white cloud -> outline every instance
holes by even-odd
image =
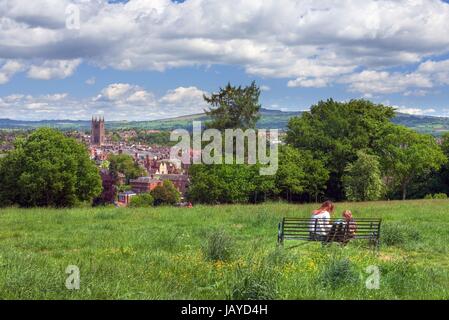
[[[34,96],[30,95],[16,94],[0,97],[0,113],[13,118],[27,120],[50,119],[72,119],[77,120],[88,119],[95,114],[102,114],[109,120],[152,120],[202,113],[207,106],[203,99],[205,92],[195,87],[179,87],[168,91],[163,95],[159,97],[139,86],[126,83],[115,83],[106,87],[96,96],[83,99],[75,98],[66,93],[60,93]]]
[[[288,87],[295,87],[316,88],[327,87],[329,82],[329,79],[325,78],[298,78],[295,80],[291,80],[287,83]]]
[[[88,85],[94,85],[96,82],[96,78],[94,77],[92,77],[88,79],[84,82]]]
[[[8,82],[13,75],[23,70],[23,64],[15,60],[7,60],[0,68],[0,84],[3,84]],[[1,59],[0,62],[1,64]]]
[[[203,96],[205,92],[195,87],[180,87],[176,89],[168,91],[166,95],[162,98],[160,100],[161,102],[169,104],[175,104],[182,103],[188,101],[203,101]]]
[[[78,66],[81,62],[81,59],[76,59],[74,60],[48,60],[39,65],[32,65],[29,69],[27,74],[29,78],[44,80],[48,80],[57,78],[62,79],[66,78],[72,75],[75,71]]]
[[[434,85],[430,77],[423,74],[414,72],[405,74],[396,72],[397,73],[392,73],[385,71],[375,71],[367,70],[360,73],[350,75],[342,78],[339,82],[348,84],[351,91],[364,93],[365,94],[383,94],[400,93],[411,88],[432,88]]]
[[[130,114],[131,117],[135,115],[139,116],[135,113],[144,112],[144,108],[148,108],[156,105],[156,100],[154,94],[145,90],[138,86],[125,83],[116,83],[110,85],[102,90],[98,96],[91,100],[95,103],[101,103],[106,106],[110,106],[120,108],[125,110],[128,109],[133,112],[133,115]]]
[[[396,107],[396,108],[398,112],[413,115],[425,115],[432,114],[436,112],[436,110],[431,108],[427,109],[416,108],[398,107]]]
[[[30,66],[28,76],[39,79],[64,78],[72,75],[81,60],[96,66],[127,70],[163,70],[174,67],[218,64],[239,65],[252,75],[275,78],[286,78],[290,87],[323,87],[338,82],[343,76],[352,91],[383,94],[416,88],[428,88],[432,85],[443,85],[449,83],[447,74],[438,70],[446,65],[426,61],[430,58],[449,52],[449,4],[439,0],[366,0],[321,0],[278,0],[256,1],[189,0],[177,4],[169,0],[131,0],[126,3],[114,4],[104,0],[89,1],[75,0],[81,12],[81,27],[78,31],[65,29],[65,9],[69,0],[12,1],[0,0],[0,59],[15,59],[27,61]],[[422,70],[415,74],[408,72],[391,72],[388,68],[423,63]],[[364,79],[368,75],[362,72],[377,73],[378,79]],[[389,90],[379,77],[383,77],[393,88]],[[0,74],[3,83],[10,77]],[[41,65],[36,65],[35,60],[46,61]]]

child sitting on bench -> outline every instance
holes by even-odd
[[[341,243],[346,244],[354,237],[357,230],[357,225],[350,210],[345,210],[342,215],[343,219],[340,219],[334,222],[327,236],[327,242],[331,242],[336,241]]]

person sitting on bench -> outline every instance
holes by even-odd
[[[342,215],[343,219],[336,220],[332,226],[327,236],[326,242],[331,242],[336,241],[341,243],[346,244],[354,237],[357,230],[357,225],[350,210],[345,210]]]
[[[313,211],[313,213],[309,227],[310,237],[313,240],[320,241],[325,238],[328,232],[331,227],[330,223],[331,215],[335,209],[334,204],[330,201],[325,201],[319,209]]]

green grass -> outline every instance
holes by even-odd
[[[198,206],[192,209],[182,208],[121,209],[109,208],[57,210],[53,209],[0,209],[0,298],[5,299],[225,299],[229,298],[324,299],[449,299],[449,223],[448,200],[426,200],[422,201],[337,204],[337,214],[349,207],[356,217],[382,217],[387,239],[378,256],[365,247],[365,243],[354,242],[343,248],[337,245],[323,247],[317,243],[304,243],[293,249],[276,250],[277,222],[284,216],[308,217],[314,206],[273,203],[254,206]],[[65,269],[69,264],[80,267],[81,289],[72,291],[65,288]],[[233,241],[214,240],[214,250],[229,249],[229,256],[225,261],[210,259],[206,249],[214,234],[219,232]],[[379,266],[381,273],[380,290],[367,290],[364,284],[368,275],[365,271],[369,265]],[[298,244],[287,242],[286,247]],[[394,236],[395,232],[401,233],[399,237]]]

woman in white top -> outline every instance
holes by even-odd
[[[313,214],[311,218],[311,222],[309,228],[310,234],[311,232],[311,237],[315,237],[316,235],[321,236],[326,236],[331,226],[330,222],[331,216],[334,210],[334,204],[330,201],[325,201],[319,209],[313,211]]]

